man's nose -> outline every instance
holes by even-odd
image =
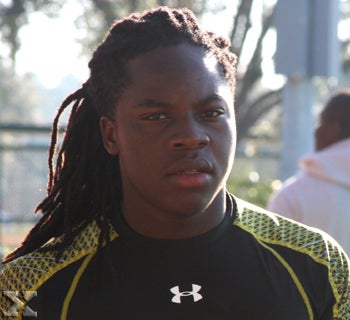
[[[200,121],[193,116],[189,116],[184,119],[178,120],[175,126],[173,135],[171,139],[170,146],[172,150],[191,149],[199,149],[204,147],[209,144],[210,140],[208,134],[203,126]]]

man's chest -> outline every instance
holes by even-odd
[[[257,260],[253,256],[247,255],[228,258],[223,250],[208,250],[207,254],[185,253],[180,254],[160,253],[156,255],[150,252],[122,254],[118,259],[118,263],[113,262],[113,269],[109,268],[107,263],[100,270],[97,278],[99,285],[91,290],[91,279],[87,276],[93,274],[89,272],[81,280],[71,300],[69,313],[74,320],[79,316],[88,319],[96,317],[123,319],[137,319],[142,318],[151,319],[250,319],[284,319],[299,320],[308,319],[306,307],[302,297],[297,287],[284,267],[278,263],[273,263],[266,266],[266,262]],[[82,305],[86,305],[84,309],[87,314],[81,315]]]

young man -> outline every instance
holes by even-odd
[[[350,224],[350,89],[344,89],[331,96],[320,115],[319,125],[315,131],[315,146],[316,152],[302,157],[300,161],[301,173],[287,180],[281,190],[274,194],[271,199],[269,205],[270,210],[308,225],[319,228],[327,232],[339,242],[348,255],[350,254],[350,234],[349,230]]]
[[[37,207],[44,215],[20,247],[5,259],[6,266],[0,279],[3,292],[0,302],[1,312],[6,316],[46,319],[250,319],[288,320],[319,319],[347,319],[349,315],[349,277],[348,260],[342,250],[330,237],[243,202],[226,192],[225,185],[232,167],[236,141],[234,109],[235,75],[236,59],[229,50],[229,42],[201,29],[191,11],[162,8],[134,15],[115,24],[95,52],[90,64],[91,72],[89,80],[63,103],[54,122],[50,156],[50,175],[47,198]],[[70,102],[74,102],[65,137],[57,156],[56,169],[52,168],[59,116]]]

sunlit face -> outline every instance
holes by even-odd
[[[114,119],[102,118],[101,123],[105,146],[109,153],[118,155],[122,179],[124,209],[138,211],[138,215],[148,215],[150,223],[154,216],[163,217],[167,216],[185,217],[204,212],[220,199],[224,198],[225,184],[232,167],[236,138],[233,105],[233,94],[227,82],[217,70],[217,62],[215,58],[205,53],[203,49],[185,44],[156,49],[138,56],[129,62],[128,67],[131,81],[118,101]]]

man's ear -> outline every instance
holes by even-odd
[[[119,152],[117,134],[117,130],[115,121],[105,116],[101,116],[100,121],[100,128],[103,142],[106,149],[109,154],[114,155],[118,155]]]

